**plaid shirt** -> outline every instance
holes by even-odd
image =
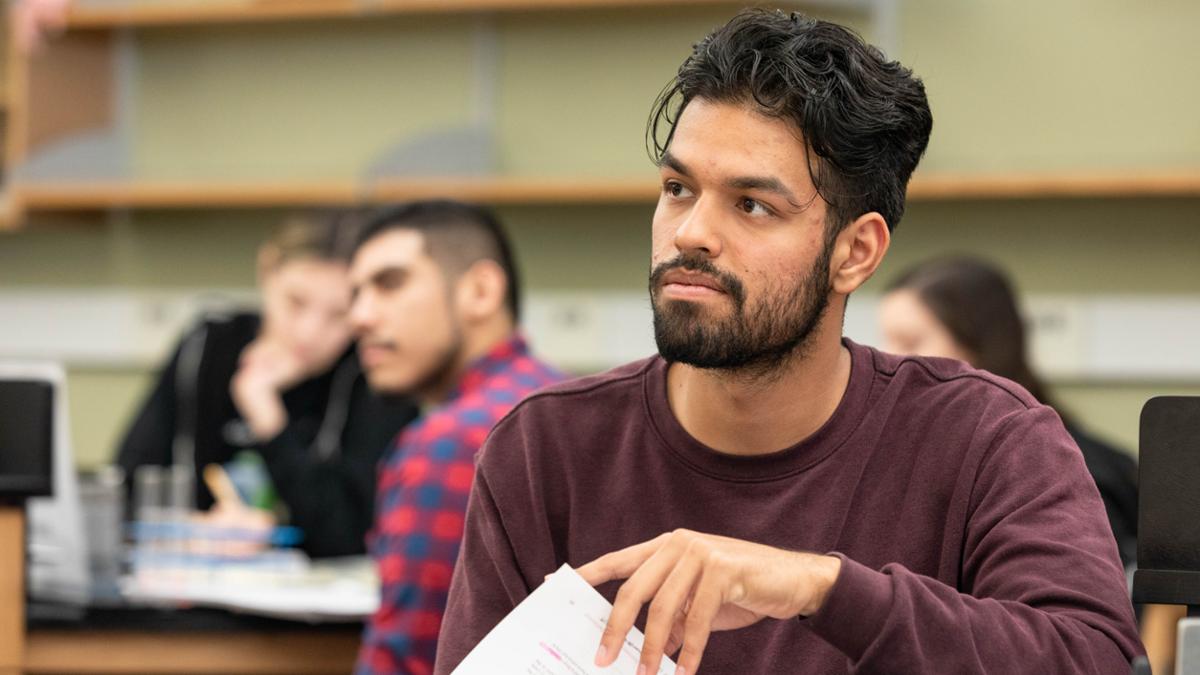
[[[473,479],[475,456],[493,426],[522,399],[534,390],[563,379],[558,372],[530,356],[526,342],[515,336],[470,366],[460,380],[457,389],[440,405],[400,433],[397,443],[381,465],[377,493],[376,521],[367,544],[377,564],[382,586],[381,606],[367,625],[356,668],[358,675],[393,673],[420,675],[433,672],[437,638],[464,529],[464,516]]]

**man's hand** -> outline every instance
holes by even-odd
[[[203,471],[203,478],[214,498],[214,504],[210,510],[193,515],[192,522],[204,528],[200,536],[189,542],[188,550],[194,553],[235,557],[250,557],[268,548],[272,531],[276,524],[275,515],[269,511],[252,507],[243,502],[230,478],[219,464],[208,464]]]
[[[811,615],[821,607],[840,572],[841,561],[836,557],[789,551],[739,540],[683,530],[679,530],[601,557],[576,570],[593,586],[612,580],[627,579],[618,592],[596,659],[597,665],[607,666],[615,661],[642,605],[650,603],[638,675],[652,675],[657,672],[663,653],[672,653],[682,645],[675,673],[690,675],[696,673],[711,631],[743,628],[767,617],[782,619]]]
[[[288,422],[287,413],[282,401],[282,392],[301,380],[303,376],[302,364],[281,345],[259,338],[246,347],[240,356],[238,369],[231,382],[231,394],[237,409],[256,438],[262,441],[268,440],[279,434]]]

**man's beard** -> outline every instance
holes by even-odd
[[[424,395],[430,394],[439,395],[445,395],[457,387],[458,383],[452,379],[461,374],[457,372],[465,345],[461,329],[458,325],[451,325],[452,332],[451,340],[432,362],[429,367],[418,379],[407,394]]]
[[[654,319],[655,338],[660,355],[669,362],[677,362],[701,368],[734,371],[757,375],[766,375],[805,350],[827,307],[832,288],[829,279],[829,263],[833,247],[826,246],[806,276],[789,286],[786,279],[764,291],[762,300],[751,307],[747,306],[744,287],[739,278],[720,270],[702,255],[684,254],[657,266],[651,274],[649,283]],[[732,312],[723,318],[716,319],[706,316],[707,309],[699,303],[675,300],[663,300],[660,296],[662,280],[666,272],[679,268],[708,275],[718,282],[733,305]]]

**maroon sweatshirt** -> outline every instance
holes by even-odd
[[[697,441],[684,430],[668,407],[665,362],[657,357],[545,390],[522,403],[494,429],[480,456],[461,553],[440,638],[436,672],[447,675],[491,629],[561,563],[579,566],[603,554],[681,527],[789,549],[836,553],[844,558],[841,573],[820,612],[806,619],[766,620],[745,629],[714,633],[704,653],[700,674],[821,673],[1073,673],[1127,675],[1131,658],[1142,651],[1116,548],[1100,498],[1078,450],[1055,413],[1014,383],[950,360],[896,357],[845,341],[853,359],[849,385],[835,413],[817,432],[793,447],[761,457],[723,455]],[[620,583],[599,587],[611,602]]]

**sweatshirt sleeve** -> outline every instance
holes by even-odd
[[[1096,488],[1085,470],[1081,456],[1052,410],[1039,406],[1010,416],[1000,428],[974,474],[970,509],[966,528],[960,580],[956,588],[891,563],[876,571],[843,556],[843,568],[821,611],[806,620],[813,631],[847,655],[857,673],[898,672],[1128,674],[1131,659],[1142,652],[1120,563]]]

